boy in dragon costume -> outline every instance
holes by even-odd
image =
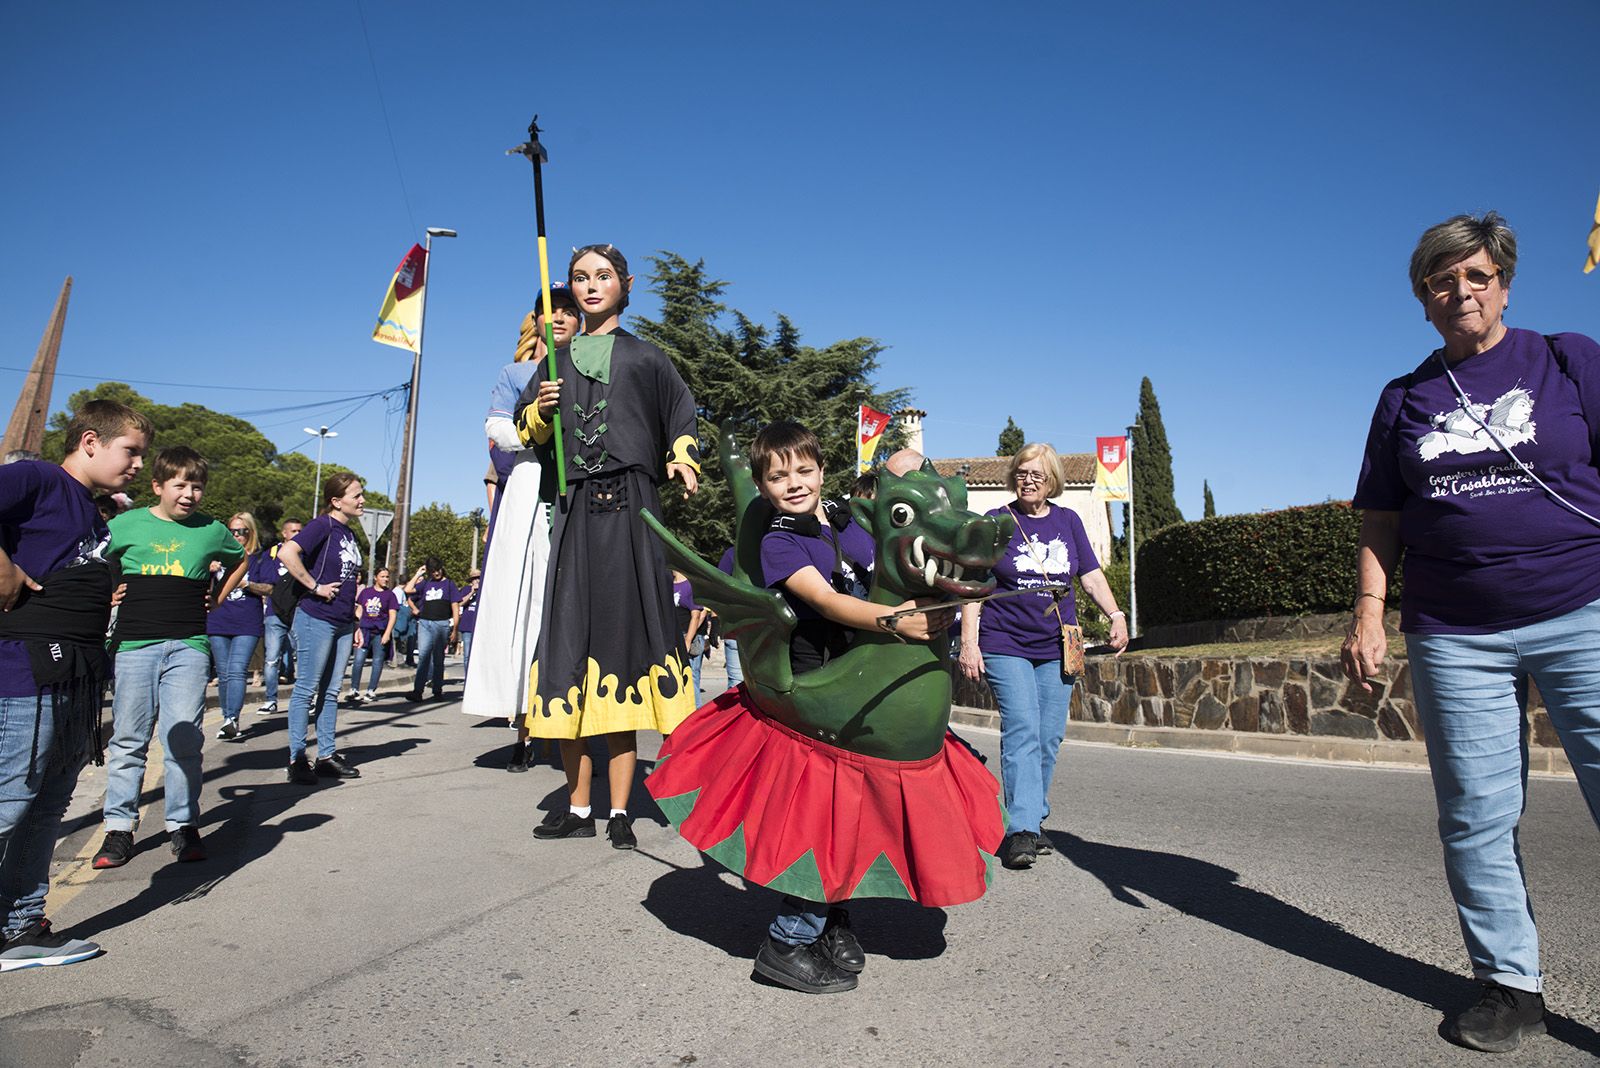
[[[691,577],[697,600],[714,608],[740,647],[745,683],[702,707],[671,735],[646,786],[686,840],[744,878],[786,895],[753,964],[758,975],[807,993],[853,990],[866,960],[838,902],[864,897],[900,897],[938,908],[981,897],[1005,827],[998,785],[972,752],[949,734],[950,685],[948,644],[941,640],[952,610],[926,608],[937,601],[987,595],[995,584],[987,573],[1010,539],[1011,521],[967,512],[964,483],[940,478],[930,466],[880,479],[876,500],[852,499],[848,508],[821,500],[822,451],[815,435],[794,423],[774,423],[760,431],[747,461],[724,433],[721,454],[740,514],[733,573],[728,576],[691,553],[647,514],[675,566]],[[870,567],[873,587],[864,600],[851,593]]]

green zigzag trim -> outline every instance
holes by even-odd
[[[742,823],[728,838],[703,851],[708,855],[735,874],[743,875],[747,858],[746,847]]]
[[[809,850],[787,869],[766,885],[772,889],[808,901],[821,902],[826,900],[818,866],[815,860],[813,851]],[[742,828],[741,824],[741,844],[742,848]]]
[[[869,867],[852,891],[851,897],[872,897],[914,900],[913,895],[885,853],[881,852]]]
[[[656,798],[656,803],[671,824],[678,828],[691,813],[697,800],[700,791],[698,788],[687,793],[665,798]]]

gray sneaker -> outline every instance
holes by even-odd
[[[52,934],[48,920],[42,918],[33,921],[12,938],[5,940],[0,951],[0,972],[29,968],[77,963],[102,953],[101,947],[93,942]]]

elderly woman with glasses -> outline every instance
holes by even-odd
[[[1412,289],[1443,343],[1413,370],[1384,386],[1371,425],[1354,501],[1363,510],[1354,615],[1342,654],[1346,674],[1367,689],[1388,651],[1383,618],[1390,577],[1404,558],[1404,587],[1399,608],[1414,698],[1430,759],[1447,877],[1474,974],[1482,983],[1479,1000],[1447,1024],[1446,1036],[1473,1049],[1502,1052],[1545,1030],[1539,948],[1516,835],[1526,796],[1528,741],[1523,728],[1529,679],[1536,683],[1590,808],[1600,821],[1600,443],[1600,347],[1588,337],[1508,328],[1503,321],[1517,258],[1515,235],[1492,211],[1481,217],[1459,215],[1424,231],[1409,263]]]
[[[1063,487],[1059,456],[1049,444],[1028,444],[1011,459],[1008,478],[1016,500],[988,514],[1013,516],[1016,528],[1006,553],[993,570],[1000,593],[1065,582],[1070,586],[1058,601],[1046,592],[1001,599],[966,607],[962,612],[959,662],[964,675],[973,679],[986,673],[1001,716],[1003,785],[1009,822],[999,855],[1006,868],[1030,868],[1039,854],[1054,851],[1042,827],[1051,810],[1048,797],[1059,748],[1065,732],[1073,680],[1062,673],[1061,626],[1077,624],[1074,592],[1070,587],[1074,576],[1111,621],[1110,644],[1120,653],[1128,641],[1126,622],[1091,547],[1082,521],[1073,510],[1050,502]]]
[[[264,634],[264,597],[271,594],[271,582],[249,581],[257,576],[257,565],[261,547],[257,523],[251,513],[241,512],[230,517],[226,527],[246,553],[246,561],[239,566],[248,576],[208,613],[206,628],[218,684],[223,720],[217,738],[235,740],[241,737],[240,718],[249,663]]]

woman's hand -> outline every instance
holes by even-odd
[[[1346,675],[1368,692],[1373,691],[1369,681],[1376,675],[1387,654],[1387,639],[1380,610],[1375,612],[1358,613],[1352,620],[1341,650],[1341,662]]]
[[[313,587],[310,592],[315,596],[324,601],[331,601],[334,597],[342,583],[322,583]]]
[[[353,648],[358,649],[362,648],[364,644],[364,632],[359,626],[354,630]]]
[[[1119,614],[1110,619],[1110,630],[1108,642],[1116,651],[1116,655],[1120,656],[1127,646],[1129,642],[1128,626],[1125,616]]]
[[[915,614],[897,617],[891,623],[881,622],[879,627],[907,640],[920,641],[930,641],[946,632],[955,619],[954,605]],[[921,598],[904,602],[878,618],[883,621],[894,613],[932,606],[941,603],[935,598]]]
[[[565,379],[557,379],[553,381],[544,381],[540,384],[535,403],[539,417],[545,422],[550,422],[559,404],[560,398],[560,388]]]
[[[975,642],[970,644],[963,640],[959,655],[959,666],[964,676],[969,679],[976,680],[984,674],[983,660],[978,647]]]
[[[668,479],[676,478],[683,482],[686,496],[692,495],[697,491],[698,483],[697,475],[693,467],[680,463],[667,463],[666,468]]]

